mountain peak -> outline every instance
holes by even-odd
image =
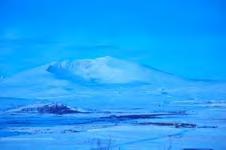
[[[102,57],[94,59],[85,59],[73,61],[61,61],[52,63],[48,66],[47,71],[53,74],[57,77],[67,79],[69,78],[77,81],[81,80],[89,82],[93,82],[107,84],[132,83],[130,82],[147,82],[149,79],[149,73],[148,69],[144,67],[134,63],[122,60],[108,56],[104,57]]]

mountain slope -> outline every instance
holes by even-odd
[[[0,91],[1,89],[0,97],[9,97],[32,98],[42,98],[49,99],[47,98],[76,97],[90,97],[98,95],[112,96],[121,95],[121,97],[135,94],[142,95],[158,95],[171,96],[180,95],[189,97],[192,95],[196,97],[203,94],[209,96],[211,91],[211,95],[221,96],[224,92],[225,84],[215,84],[204,82],[196,82],[187,80],[150,68],[130,62],[114,58],[108,56],[94,59],[88,59],[72,61],[63,61],[55,62],[29,70],[18,74],[12,77],[3,80],[0,85]]]

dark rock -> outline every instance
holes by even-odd
[[[61,104],[55,104],[53,105],[45,105],[41,107],[37,107],[37,111],[40,113],[44,113],[55,114],[61,114],[59,115],[64,114],[79,113],[79,111],[75,110],[70,108],[65,105]]]

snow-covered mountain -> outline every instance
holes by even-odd
[[[68,61],[56,62],[52,63],[48,66],[47,71],[51,73],[56,77],[67,80],[73,81],[78,83],[81,82],[85,82],[103,84],[116,84],[139,83],[160,83],[169,82],[173,80],[175,81],[175,77],[165,74],[159,71],[142,66],[134,63],[118,59],[107,56],[108,57],[103,57],[95,59],[89,59],[73,61]]]
[[[219,84],[186,80],[179,77],[137,64],[127,61],[114,58],[108,56],[94,59],[89,59],[70,61],[62,61],[54,62],[26,71],[20,73],[12,77],[4,79],[0,85],[0,97],[9,97],[32,98],[58,98],[67,96],[70,97],[101,95],[116,96],[116,95],[125,94],[130,95],[135,93],[144,94],[159,94],[166,95],[170,93],[178,95],[194,95],[211,94],[206,91],[212,91],[211,95],[216,95],[216,96],[224,94],[225,84]]]

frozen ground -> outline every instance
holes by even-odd
[[[1,111],[0,124],[0,143],[2,150],[8,150],[15,149],[20,150],[39,149],[67,149],[71,150],[80,149],[133,149],[133,150],[140,149],[203,149],[207,150],[212,149],[217,150],[226,148],[225,140],[226,138],[226,102],[201,102],[197,103],[193,101],[176,101],[168,103],[163,106],[159,106],[161,111],[138,108],[130,109],[119,109],[105,110],[79,109],[60,104],[50,104],[36,105],[22,104],[28,107],[17,107],[14,110],[11,106]],[[50,108],[58,106],[59,111],[47,111],[37,112],[35,108],[40,109],[47,106]],[[68,110],[82,110],[74,112],[68,111],[58,114],[58,112],[63,112],[59,109]],[[8,99],[1,98],[1,102]],[[151,102],[148,107],[152,108]],[[21,99],[17,101],[27,101]],[[66,106],[62,108],[59,106]]]
[[[33,69],[3,80],[0,85],[0,150],[81,150],[109,150],[107,149],[126,150],[175,150],[222,150],[226,149],[226,84],[212,81],[195,81],[183,79],[163,72],[128,62],[123,61],[109,57],[106,57],[93,60],[83,60],[72,62],[56,62]]]

